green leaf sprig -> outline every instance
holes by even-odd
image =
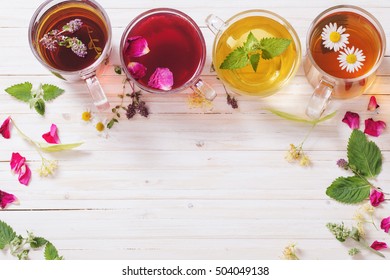
[[[36,90],[33,89],[33,85],[29,82],[24,82],[26,83],[22,83],[14,85],[5,89],[7,93],[19,100],[29,104],[30,108],[34,108],[40,115],[44,115],[46,106],[45,102],[54,100],[64,92],[64,90],[54,85],[48,84],[40,84]]]
[[[32,232],[27,232],[27,238],[16,234],[12,227],[0,220],[0,250],[9,249],[12,256],[16,257],[20,260],[25,260],[29,259],[29,254],[30,250],[35,250],[44,247],[44,258],[47,260],[63,260],[63,257],[59,255],[58,251],[53,244],[46,239],[41,237],[36,237]]]
[[[374,185],[367,179],[373,179],[380,174],[382,167],[382,154],[377,145],[373,142],[368,140],[365,134],[359,130],[355,129],[350,136],[347,149],[347,153],[348,161],[342,159],[338,161],[338,165],[344,169],[352,171],[355,176],[345,177],[340,177],[334,180],[330,186],[326,189],[326,194],[337,201],[348,204],[355,204],[361,202],[369,197],[371,189],[376,189],[380,191],[382,190]]]
[[[251,64],[252,68],[256,72],[261,58],[268,60],[278,56],[282,54],[287,48],[290,44],[291,40],[283,38],[263,38],[259,40],[250,32],[245,43],[227,55],[227,56],[220,66],[220,69],[230,69],[230,70],[243,68],[249,64]]]

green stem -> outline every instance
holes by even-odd
[[[25,134],[24,134],[16,124],[14,120],[11,117],[11,121],[13,125],[18,132],[22,137],[23,138],[28,142],[34,145],[39,152],[39,145]]]
[[[363,241],[359,241],[359,243],[362,247],[383,258],[385,258],[385,256],[383,254],[376,250],[370,247],[367,243]]]

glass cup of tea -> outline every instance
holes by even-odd
[[[216,35],[214,41],[212,55],[213,64],[218,76],[226,86],[235,93],[254,96],[265,97],[275,93],[292,79],[296,73],[300,64],[301,56],[301,47],[299,37],[291,25],[282,17],[272,12],[264,10],[248,10],[237,14],[225,21],[212,14],[206,18],[206,23],[209,29]]]
[[[48,69],[56,76],[67,81],[71,81],[84,80],[86,83],[92,96],[94,104],[99,110],[104,110],[110,107],[106,96],[96,76],[96,72],[100,69],[108,57],[111,50],[111,26],[109,18],[103,8],[96,2],[92,0],[87,1],[79,0],[48,0],[39,6],[32,17],[29,27],[29,42],[33,53],[40,63]]]
[[[384,31],[378,20],[368,12],[359,7],[348,5],[338,5],[330,8],[324,11],[315,18],[310,27],[308,32],[306,45],[307,49],[306,57],[304,63],[304,68],[305,74],[310,84],[315,88],[312,96],[306,109],[306,114],[313,119],[318,119],[325,110],[331,98],[340,99],[346,99],[358,96],[365,92],[373,83],[376,76],[376,72],[384,57],[386,48],[386,39]]]
[[[190,88],[194,91],[202,93],[207,99],[211,100],[215,98],[216,94],[214,90],[206,83],[199,78],[204,66],[206,58],[206,47],[203,35],[197,24],[189,16],[178,10],[167,8],[155,8],[147,11],[139,15],[131,21],[125,29],[121,39],[120,48],[120,57],[122,66],[127,77],[141,89],[151,93],[172,93],[179,92],[185,89]]]

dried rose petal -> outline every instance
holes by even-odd
[[[378,191],[374,189],[373,190],[370,195],[370,201],[372,206],[376,207],[380,205],[385,199],[384,198],[384,193]]]
[[[374,241],[370,247],[373,249],[378,251],[379,250],[385,249],[388,248],[387,244],[384,242]]]
[[[52,124],[49,132],[46,133],[42,135],[42,137],[47,143],[54,144],[59,144],[60,142],[60,140],[58,136],[57,127],[55,124]]]
[[[389,232],[390,228],[390,216],[386,218],[384,218],[381,222],[381,227],[380,225],[381,229],[382,229],[387,233]]]
[[[366,120],[365,121],[365,128],[364,133],[376,137],[380,136],[386,127],[386,123],[382,121],[375,121],[371,118],[370,118]]]
[[[143,78],[146,74],[147,68],[143,65],[141,63],[135,62],[129,62],[127,66],[128,71],[129,71],[133,78],[137,80]]]
[[[26,158],[21,156],[19,153],[14,153],[13,152],[12,157],[10,162],[11,170],[19,174],[19,175],[18,179],[20,183],[27,186],[31,178],[31,171],[27,164],[26,163]]]
[[[6,208],[8,204],[10,204],[18,200],[17,199],[13,194],[10,194],[6,192],[0,190],[0,205],[1,209],[2,209]]]
[[[128,39],[127,39],[125,47],[125,55],[129,57],[140,57],[150,52],[146,39],[141,36],[136,36]]]
[[[359,129],[360,125],[360,116],[356,113],[348,111],[347,111],[342,121],[343,122],[347,124],[351,129]]]
[[[15,172],[15,173],[19,173],[20,170],[23,165],[25,164],[26,158],[21,156],[19,153],[12,153],[11,161],[10,162],[11,170]]]
[[[375,111],[376,109],[380,107],[378,104],[375,96],[371,96],[367,109],[367,110],[371,111]]]
[[[27,186],[28,185],[31,178],[31,171],[28,165],[24,164],[21,168],[20,170],[18,179],[20,183]]]
[[[10,119],[12,118],[8,117],[3,123],[0,128],[0,133],[4,138],[9,139],[10,137]]]
[[[159,89],[167,91],[172,89],[173,83],[173,73],[167,68],[157,68],[150,78],[148,84],[148,86],[158,89]]]

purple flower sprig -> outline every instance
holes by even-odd
[[[87,48],[85,44],[80,40],[76,37],[71,37],[62,35],[67,32],[70,33],[74,33],[82,27],[83,23],[80,19],[74,19],[69,22],[63,26],[61,30],[56,29],[52,30],[44,35],[39,41],[44,47],[50,51],[55,51],[58,46],[66,47],[71,49],[73,53],[80,57],[85,57],[87,54]]]

